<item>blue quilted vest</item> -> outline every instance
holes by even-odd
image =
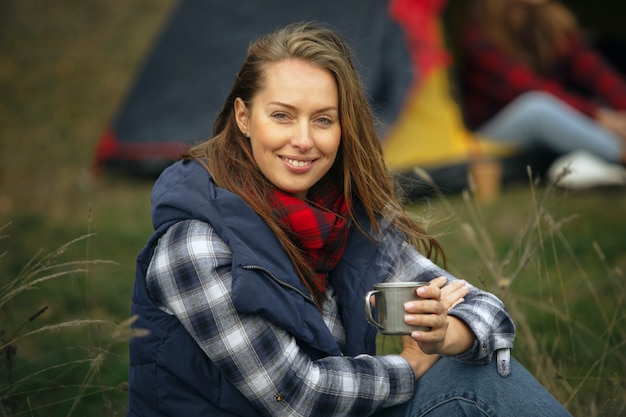
[[[214,185],[207,171],[196,162],[177,162],[164,171],[155,184],[152,195],[152,215],[155,232],[138,256],[131,314],[138,317],[133,327],[149,330],[149,335],[130,339],[129,400],[128,416],[248,416],[260,415],[206,356],[176,318],[161,311],[150,298],[145,288],[145,274],[158,240],[172,224],[185,219],[196,219],[210,223],[232,250],[233,300],[237,309],[243,313],[260,315],[294,335],[302,350],[313,360],[332,355],[374,354],[376,330],[364,318],[363,297],[373,284],[380,281],[388,267],[376,243],[352,227],[342,260],[329,277],[339,299],[341,316],[346,329],[347,346],[342,352],[326,326],[312,299],[300,281],[276,238],[264,222],[237,196]],[[362,224],[370,224],[363,218]]]

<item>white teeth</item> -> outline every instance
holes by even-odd
[[[303,167],[308,165],[311,164],[311,161],[300,161],[287,158],[282,158],[286,161],[292,165],[296,166],[297,167]]]

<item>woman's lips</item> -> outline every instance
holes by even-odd
[[[294,159],[286,157],[281,157],[281,159],[287,163],[289,165],[296,168],[302,168],[310,166],[314,161],[315,160],[304,160]]]

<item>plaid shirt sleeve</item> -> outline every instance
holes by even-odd
[[[622,110],[626,110],[626,81],[622,75],[612,67],[606,59],[594,49],[586,43],[582,37],[578,36],[572,36],[569,40],[569,52],[563,59],[561,63],[560,68],[565,75],[566,81],[583,89],[591,95],[605,102],[611,107],[615,109]]]
[[[471,362],[484,363],[491,361],[493,354],[500,350],[512,349],[515,336],[515,326],[504,304],[494,295],[470,285],[470,293],[464,297],[465,301],[458,304],[450,310],[449,315],[457,317],[466,323],[473,331],[477,339],[472,348],[466,352],[454,357],[459,360]],[[409,244],[404,243],[398,251],[387,278],[388,281],[427,281],[444,275],[450,280],[458,279],[445,270],[439,267]]]
[[[464,34],[462,46],[462,54],[465,101],[464,106],[468,123],[471,128],[477,128],[492,117],[507,104],[524,92],[533,91],[544,91],[560,99],[579,111],[593,118],[598,108],[597,101],[565,87],[571,85],[586,90],[588,94],[607,101],[612,106],[619,109],[624,109],[626,104],[626,85],[616,72],[596,53],[584,45],[580,38],[572,36],[568,53],[561,58],[558,65],[559,70],[554,77],[542,77],[524,63],[504,51],[490,40],[476,27],[468,27]]]
[[[329,357],[314,361],[300,351],[296,342],[290,334],[257,316],[240,314],[234,308],[230,293],[232,276],[230,249],[217,235],[209,224],[190,219],[173,225],[161,239],[156,249],[146,277],[150,294],[164,311],[176,316],[206,354],[247,399],[265,416],[368,415],[379,409],[407,401],[413,394],[414,376],[407,362],[398,355],[345,357]]]

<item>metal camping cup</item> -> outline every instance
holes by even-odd
[[[369,291],[365,297],[365,313],[368,321],[378,328],[379,333],[387,335],[409,335],[412,331],[419,330],[429,330],[425,327],[408,325],[404,320],[405,315],[404,304],[409,301],[420,299],[416,293],[416,287],[428,285],[426,282],[390,282],[374,284],[374,290]],[[375,296],[375,307],[371,303],[371,297]],[[372,316],[372,310],[375,310],[377,320]]]

